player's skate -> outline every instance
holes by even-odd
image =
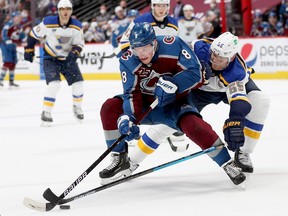
[[[128,156],[127,152],[117,153],[116,152],[111,154],[112,159],[112,163],[109,166],[104,169],[99,173],[99,177],[101,178],[101,184],[104,185],[115,181],[126,177],[131,175],[133,171],[137,169],[139,165],[131,162],[128,157]]]
[[[84,120],[84,115],[82,110],[81,107],[74,105],[73,104],[73,109],[74,117],[80,122],[82,122],[83,118]]]
[[[241,168],[237,167],[234,161],[232,160],[231,160],[222,167],[231,180],[235,185],[238,185],[245,181],[246,177],[241,170]]]
[[[51,125],[53,121],[52,117],[50,112],[44,111],[43,111],[41,115],[41,126],[47,127],[51,126]]]
[[[3,80],[0,80],[0,87],[4,87]]]
[[[253,173],[254,169],[253,170],[253,165],[250,158],[250,154],[249,153],[245,153],[243,152],[239,149],[237,150],[236,151],[234,157],[235,162],[237,166],[241,168],[243,172],[252,173]]]
[[[15,83],[13,82],[15,81],[9,81],[9,88],[11,89],[20,87],[19,86],[19,85]]]

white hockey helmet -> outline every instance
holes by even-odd
[[[228,62],[232,61],[231,60],[238,51],[239,47],[239,41],[238,37],[229,32],[224,32],[213,41],[210,48],[210,51],[219,56],[222,57],[228,58]]]
[[[72,11],[73,7],[73,6],[71,2],[69,1],[71,0],[60,0],[58,3],[57,8],[59,12],[60,8],[71,8]]]
[[[154,4],[167,4],[168,5],[168,9],[166,14],[163,18],[167,16],[169,14],[170,6],[170,0],[151,0],[151,6],[153,16],[154,14]]]
[[[194,11],[194,7],[190,4],[186,4],[185,6],[184,4],[183,11],[189,10]]]

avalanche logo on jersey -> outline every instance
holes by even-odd
[[[241,55],[245,61],[248,67],[251,67],[255,64],[257,60],[257,52],[256,52],[254,47],[253,44],[249,43],[247,43],[243,45],[241,51]]]
[[[153,92],[156,86],[156,84],[160,76],[161,75],[153,70],[150,72],[149,71],[151,70],[147,69],[146,68],[146,72],[149,72],[147,75],[149,74],[149,76],[145,78],[141,79],[140,84],[141,89],[142,93],[150,95],[153,95]]]

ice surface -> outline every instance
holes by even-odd
[[[121,92],[121,81],[86,81],[83,108],[85,119],[81,125],[73,118],[71,89],[63,82],[57,98],[53,113],[54,122],[52,127],[48,128],[40,127],[40,116],[42,109],[42,99],[46,89],[44,81],[26,81],[18,82],[21,89],[9,90],[7,86],[0,90],[0,177],[0,216],[60,215],[65,216],[91,216],[100,215],[135,216],[160,215],[171,216],[180,215],[203,216],[238,216],[242,215],[279,216],[288,215],[287,205],[288,183],[288,147],[287,143],[288,137],[287,127],[288,81],[284,80],[257,80],[258,85],[270,96],[271,106],[268,118],[259,142],[252,157],[256,172],[250,176],[244,190],[236,189],[222,170],[205,155],[172,166],[72,202],[70,210],[61,210],[57,207],[50,212],[44,213],[34,211],[25,207],[22,203],[25,196],[41,202],[45,202],[42,194],[49,186],[58,196],[105,151],[106,147],[100,121],[99,110],[105,99]],[[197,146],[191,143],[187,152],[179,153],[172,152],[168,144],[163,143],[156,152],[145,160],[140,166],[138,171],[144,170],[200,150]],[[204,119],[210,123],[222,138],[222,125],[228,112],[227,105],[222,104],[218,106],[208,106],[203,112]],[[75,195],[99,186],[98,172],[111,162],[107,156],[67,197]]]

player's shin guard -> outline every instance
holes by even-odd
[[[144,160],[144,159],[155,151],[163,141],[167,139],[175,130],[165,125],[159,124],[161,125],[155,125],[149,128],[142,136],[138,141],[135,147],[131,153],[130,156],[130,160],[133,162],[138,164]]]
[[[263,92],[259,91],[253,91],[249,93],[248,93],[247,97],[252,105],[252,109],[246,117],[245,127],[244,129],[245,141],[243,147],[240,148],[242,152],[248,153],[252,153],[259,139],[264,126],[265,121],[267,117],[270,105],[270,100]]]
[[[73,83],[72,86],[73,103],[73,105],[80,107],[81,107],[84,93],[84,82],[82,81],[78,81],[80,82]]]
[[[60,81],[53,81],[48,84],[48,86],[46,92],[44,96],[43,105],[43,111],[41,115],[41,121],[42,121],[41,125],[44,126],[50,126],[53,121],[51,114],[54,104],[56,100],[56,96],[59,91],[61,84],[60,86]]]
[[[104,134],[106,141],[107,147],[110,147],[121,135],[118,129],[117,125],[117,121],[119,117],[123,112],[122,105],[123,101],[119,98],[108,98],[103,104],[101,108],[100,113],[101,121],[104,132]],[[113,150],[113,151],[118,152],[123,152],[125,149],[125,142],[121,141]]]
[[[47,112],[51,113],[54,106],[54,104],[56,100],[57,93],[58,93],[61,86],[61,85],[60,81],[53,81],[49,83],[45,94],[44,97],[43,106],[43,110]]]
[[[188,137],[199,146],[203,149],[206,149],[214,145],[218,145],[222,143],[222,142],[216,133],[209,124],[199,117],[195,115],[186,114],[181,118],[179,123],[182,130],[186,135]],[[224,148],[216,150],[208,154],[219,166],[223,167],[224,171],[235,185],[242,183],[246,178],[242,172],[240,168],[236,167],[234,161],[232,161],[230,156],[225,146]]]
[[[4,86],[3,81],[6,75],[8,69],[5,67],[4,68],[3,66],[2,71],[0,75],[0,86]]]

